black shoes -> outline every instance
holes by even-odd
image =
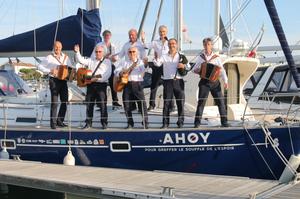
[[[125,129],[129,129],[128,130],[133,128],[133,125],[130,124],[129,123]]]
[[[222,123],[222,127],[229,127],[229,124],[227,122],[223,122],[225,123]]]
[[[115,107],[122,107],[122,105],[121,105],[117,102],[113,102],[112,106],[113,105]]]
[[[147,110],[150,111],[154,110],[155,108],[155,106],[150,105]]]
[[[82,127],[82,129],[87,130],[91,128],[91,125],[86,123],[85,126]]]
[[[200,124],[198,123],[196,124],[194,124],[194,128],[199,128],[200,126]]]
[[[67,127],[68,125],[62,122],[57,122],[57,126],[60,127]]]
[[[50,125],[51,129],[56,129],[56,126],[54,125]]]
[[[102,124],[102,129],[107,129],[107,124]]]
[[[161,126],[161,129],[167,129],[169,126],[170,125],[164,124]]]

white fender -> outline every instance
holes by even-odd
[[[69,150],[67,154],[64,158],[63,163],[64,165],[73,166],[75,165],[75,159],[73,155],[71,150]]]

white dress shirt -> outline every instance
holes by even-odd
[[[93,75],[101,75],[101,78],[98,78],[97,82],[107,82],[111,75],[111,61],[108,59],[104,59],[100,66],[98,68],[95,74]],[[100,61],[94,58],[89,58],[87,59],[82,57],[78,51],[76,54],[76,57],[77,61],[84,65],[86,65],[90,71],[91,70],[93,74],[98,65]]]
[[[210,55],[207,55],[207,54],[203,52],[204,55],[206,59],[210,63],[221,67],[221,73],[220,75],[223,81],[227,84],[228,82],[228,78],[226,72],[224,68],[221,60],[219,56],[211,60],[210,59],[216,54],[212,52]],[[200,56],[198,56],[196,60],[195,65],[193,70],[194,72],[200,74],[198,73],[201,69],[201,64],[206,61]]]
[[[160,39],[156,39],[158,40],[154,40],[150,43],[144,43],[144,47],[151,49],[152,49],[156,52],[158,57],[160,57],[165,54],[168,54],[169,49],[168,45],[168,41],[166,39],[163,43]]]
[[[95,48],[98,46],[102,46],[104,48],[104,52],[105,56],[109,54],[112,55],[116,54],[116,46],[112,43],[110,43],[110,47],[107,47],[105,42],[103,41],[101,42],[100,42],[96,44],[94,49],[90,57],[91,58],[95,58]]]
[[[38,70],[42,71],[45,74],[49,74],[51,71],[51,69],[55,69],[60,65],[67,65],[71,67],[73,67],[71,62],[69,58],[66,54],[63,53],[62,52],[60,57],[58,57],[53,53],[43,59],[41,63],[37,66]],[[66,58],[64,57],[67,56]]]
[[[136,66],[134,68],[130,74],[128,78],[128,81],[140,82],[143,81],[144,72],[145,72],[144,62],[141,60],[137,60],[138,62]],[[122,71],[130,68],[130,66],[132,66],[134,62],[130,60],[122,60],[117,66],[115,71],[115,75],[118,76],[119,76],[120,72],[122,72]]]
[[[153,60],[153,62],[157,67],[161,67],[162,64],[163,66],[163,75],[162,79],[166,80],[173,79],[174,79],[176,75],[176,79],[180,79],[184,78],[178,73],[177,74],[177,69],[179,62],[180,57],[178,51],[173,58],[169,53],[167,54],[165,54],[158,58]],[[190,69],[190,65],[189,63],[185,66],[187,68],[185,69]]]
[[[139,60],[140,59],[142,60],[146,57],[146,53],[145,48],[142,42],[138,40],[136,42],[132,43],[130,41],[124,44],[120,52],[118,53],[117,54],[119,59],[122,59],[124,56],[126,61],[128,61],[129,60],[128,53],[129,48],[134,47],[136,47],[138,51]]]

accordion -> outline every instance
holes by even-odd
[[[64,80],[71,81],[75,79],[76,70],[69,66],[65,65],[61,65],[57,66],[58,73],[57,74],[57,79],[62,80]]]
[[[205,79],[211,81],[211,82],[215,82],[219,78],[221,71],[221,67],[210,63],[205,62],[201,64],[201,66],[200,75],[201,79]]]

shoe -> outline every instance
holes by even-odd
[[[133,128],[133,125],[130,124],[129,123],[125,129],[129,129],[128,130]]]
[[[102,129],[107,129],[107,124],[102,124]]]
[[[200,126],[199,122],[198,124],[194,124],[194,128],[199,128]]]
[[[91,128],[91,125],[89,124],[84,124],[86,125],[82,127],[82,129],[87,130]]]
[[[60,127],[67,127],[68,125],[62,122],[57,122],[57,126]]]
[[[183,123],[181,122],[177,122],[177,126],[178,128],[182,128],[183,127]]]
[[[49,126],[52,128],[50,129],[56,129],[56,126],[54,125]]]
[[[155,106],[150,105],[147,110],[150,111],[154,110],[155,108]]]
[[[222,123],[222,127],[229,127],[229,125],[226,121],[226,123]]]
[[[169,126],[170,125],[164,124],[161,126],[161,129],[167,129]]]
[[[122,107],[122,105],[121,105],[117,102],[113,102],[112,106],[113,105],[115,107]]]

